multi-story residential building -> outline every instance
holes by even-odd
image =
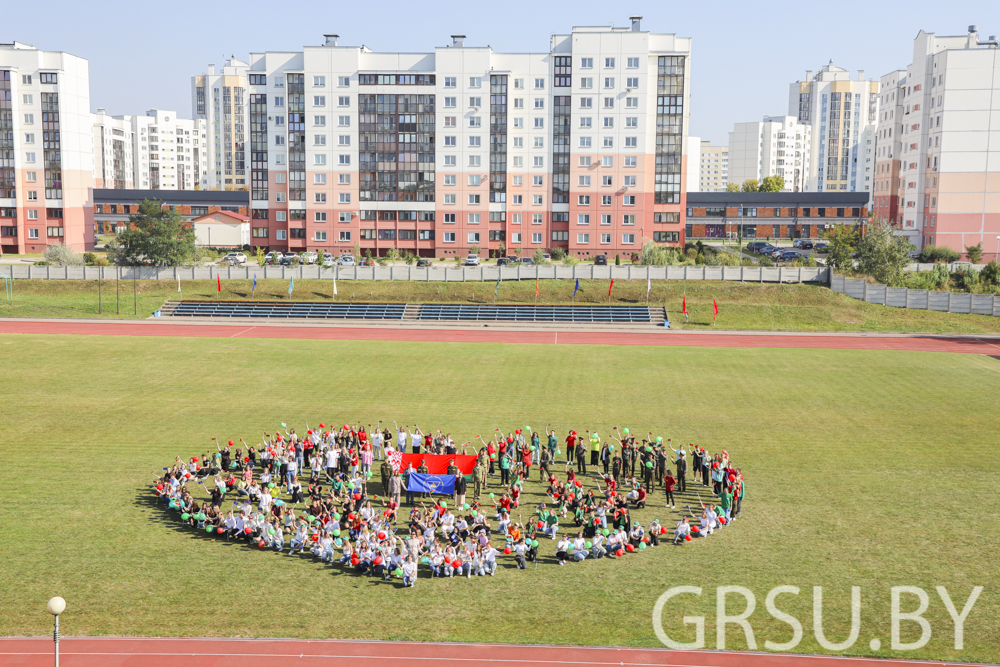
[[[127,116],[112,117],[107,115],[105,108],[98,108],[95,116],[93,128],[94,148],[94,176],[95,188],[134,189],[135,178],[133,146],[134,145],[132,123]]]
[[[873,215],[891,222],[899,228],[900,233],[909,237],[910,242],[919,247],[921,243],[919,230],[911,217],[909,225],[905,224],[902,216],[900,166],[899,154],[901,146],[900,132],[895,129],[903,115],[902,107],[903,97],[901,89],[905,90],[907,74],[905,70],[897,70],[880,77],[880,96],[878,118],[876,129],[876,147],[875,168],[873,180]]]
[[[765,177],[777,176],[783,178],[785,185],[783,192],[805,192],[805,181],[810,162],[811,150],[811,126],[800,124],[795,116],[765,116],[761,122],[737,123],[729,134],[729,176],[732,183],[741,184],[750,178],[761,182]]]
[[[902,70],[885,75],[891,87],[882,101],[890,105],[881,115],[878,130],[876,212],[896,222],[918,249],[930,245],[945,246],[964,253],[966,246],[981,244],[985,259],[1000,259],[1000,143],[997,126],[992,125],[1000,112],[1000,45],[994,36],[981,41],[976,26],[970,26],[967,35],[940,37],[920,30],[914,41],[912,63]]]
[[[184,190],[203,189],[209,177],[209,158],[206,152],[207,136],[206,121],[201,119],[189,120],[177,118],[176,112],[152,109],[144,116],[131,116],[135,161],[135,187],[139,189],[164,190]]]
[[[95,169],[95,182],[98,188],[169,190],[184,190],[201,189],[201,183],[207,179],[208,164],[205,121],[178,119],[173,111],[150,110],[146,116],[107,116],[104,109],[98,109],[94,125]]]
[[[699,156],[699,192],[725,192],[730,179],[729,170],[730,152],[728,146],[712,146],[710,141],[701,141]]]
[[[296,52],[252,53],[246,71],[253,243],[279,249],[385,253],[392,247],[425,256],[461,256],[473,249],[496,254],[502,246],[530,256],[535,249],[560,247],[577,256],[638,251],[644,240],[682,244],[686,176],[684,146],[688,125],[690,39],[640,31],[639,17],[633,17],[631,28],[575,27],[570,34],[553,35],[547,52],[511,54],[465,45],[465,36],[455,34],[451,45],[426,53],[375,53],[366,47],[340,46],[336,35],[326,35],[326,44]],[[209,106],[217,84],[195,78],[195,105]]]
[[[868,198],[867,193],[837,192],[816,193],[758,193],[727,192],[723,193],[688,193],[686,217],[687,223],[686,238],[731,238],[776,240],[802,238],[822,238],[824,231],[837,226],[849,226],[862,234],[868,215]]]
[[[857,80],[852,80],[848,71],[833,65],[832,61],[814,75],[807,70],[805,80],[790,84],[789,115],[797,118],[799,124],[811,125],[811,159],[802,190],[811,192],[838,191],[871,192],[874,163],[873,158],[875,127],[878,110],[878,82],[865,80],[863,71],[858,71]]]
[[[205,120],[208,137],[208,178],[201,183],[202,189],[249,190],[247,133],[249,125],[249,115],[247,63],[237,60],[233,55],[217,74],[214,65],[209,65],[207,73],[192,77],[192,109],[193,119]],[[284,91],[274,96],[271,107],[284,118],[286,108]]]
[[[90,111],[88,61],[63,52],[41,51],[24,43],[0,44],[0,245],[5,253],[35,253],[44,251],[48,245],[64,243],[78,252],[93,246],[91,230],[92,213],[88,201],[94,178],[94,151],[93,116]]]
[[[699,191],[700,183],[700,158],[701,138],[689,135],[685,140],[685,147],[684,151],[686,170],[686,177],[687,189],[690,193]]]

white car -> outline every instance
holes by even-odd
[[[464,266],[480,266],[480,258],[477,256],[479,255],[471,254],[466,257],[464,262]]]
[[[315,264],[317,260],[317,253],[309,251],[310,252],[305,252],[301,255],[300,260],[305,263],[310,264]]]
[[[327,267],[332,266],[336,263],[334,256],[330,253],[324,253],[323,258],[322,265]]]
[[[344,254],[339,257],[338,262],[341,266],[355,266],[355,259],[353,255],[349,254]]]
[[[231,252],[226,255],[221,261],[224,263],[233,265],[245,263],[247,260],[247,255],[241,252]]]
[[[283,253],[277,251],[273,251],[267,253],[264,258],[265,264],[278,264],[283,257]]]

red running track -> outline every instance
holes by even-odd
[[[63,638],[60,643],[60,662],[63,667],[245,667],[250,663],[271,667],[310,666],[393,667],[398,664],[452,667],[492,664],[513,667],[612,667],[869,667],[879,665],[890,667],[919,667],[960,665],[956,663],[777,654],[594,647],[325,640],[282,640],[114,638]],[[0,665],[16,665],[24,667],[49,667],[53,661],[52,638],[0,638]]]
[[[542,344],[635,345],[714,347],[879,350],[971,353],[975,354],[1000,355],[1000,338],[922,334],[763,333],[731,333],[727,332],[695,333],[664,330],[660,332],[610,332],[477,329],[454,329],[272,325],[165,323],[150,321],[8,320],[0,320],[0,333],[197,337],[345,340],[523,343]]]

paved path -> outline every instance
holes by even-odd
[[[590,331],[577,328],[564,330],[523,330],[506,328],[502,324],[464,328],[396,327],[385,326],[287,325],[272,323],[180,323],[162,320],[41,320],[0,318],[0,333],[148,336],[168,336],[334,340],[356,340],[565,344],[767,348],[880,350],[970,353],[1000,356],[1000,337],[921,334],[892,334],[776,332],[700,332],[660,330],[656,331]]]
[[[245,667],[249,665],[266,665],[270,667],[321,667],[347,665],[354,667],[393,667],[400,664],[434,667],[469,667],[486,664],[514,667],[796,667],[922,667],[960,665],[956,663],[712,651],[681,651],[608,647],[546,646],[480,644],[327,640],[321,641],[265,639],[255,640],[221,639],[94,638],[64,638],[60,643],[61,667]],[[0,638],[0,665],[16,665],[26,667],[48,667],[53,663],[51,638]]]

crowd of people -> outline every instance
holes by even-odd
[[[549,425],[541,433],[528,427],[456,444],[448,433],[422,431],[416,424],[383,428],[381,423],[317,427],[300,434],[282,422],[280,432],[265,433],[257,445],[213,439],[215,450],[184,459],[178,456],[173,465],[153,474],[156,497],[193,529],[289,554],[310,552],[314,557],[384,579],[401,576],[404,586],[415,585],[419,565],[425,565],[430,577],[495,576],[499,556],[510,557],[518,570],[538,565],[542,539],[554,542],[554,561],[560,565],[589,558],[620,558],[670,540],[676,545],[708,536],[738,520],[747,486],[743,476],[725,449],[713,454],[696,445],[674,447],[672,441],[651,434],[639,439],[626,428],[613,427],[610,437],[570,429],[563,439]],[[455,494],[445,499],[408,491],[408,475],[426,471],[425,465],[401,467],[398,454],[476,455],[470,481],[452,463],[447,473],[455,476]],[[690,496],[673,528],[654,519],[647,524],[631,519],[635,510],[656,506],[659,490],[667,509],[676,510],[679,494]],[[545,500],[529,508],[522,493],[535,466]],[[377,488],[372,467],[378,460],[381,486]],[[198,484],[206,488],[204,495],[191,493]],[[404,517],[403,492],[410,511]]]

